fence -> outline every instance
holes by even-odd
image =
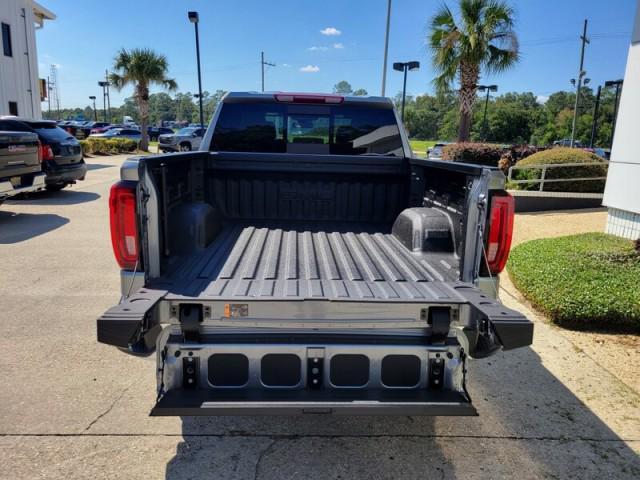
[[[516,164],[510,167],[508,173],[508,181],[514,184],[522,184],[539,183],[539,191],[543,192],[545,183],[569,182],[584,181],[605,180],[607,176],[599,177],[586,177],[564,178],[556,178],[548,179],[546,178],[547,170],[554,168],[567,167],[607,166],[609,162],[607,161],[600,162],[578,163],[547,164],[539,165],[524,165],[520,166]],[[541,170],[541,175],[539,179],[527,179],[515,180],[512,176],[514,170],[526,170],[529,169]]]

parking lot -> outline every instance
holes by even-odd
[[[59,193],[36,194],[27,199],[7,201],[0,209],[0,254],[3,280],[0,307],[3,330],[0,352],[4,386],[0,391],[0,477],[20,479],[47,478],[223,478],[227,479],[342,478],[640,478],[640,396],[553,328],[537,320],[534,346],[470,363],[470,393],[481,416],[470,418],[382,417],[337,417],[318,415],[291,417],[152,418],[147,416],[154,403],[154,360],[130,357],[95,341],[95,319],[119,299],[119,272],[112,257],[108,225],[108,194],[124,156],[90,158],[87,180]],[[535,314],[507,294],[503,302],[535,319]]]

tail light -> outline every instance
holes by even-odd
[[[54,158],[54,154],[52,149],[50,145],[46,145],[40,144],[39,149],[39,153],[40,161],[53,160]]]
[[[111,186],[109,202],[111,238],[113,249],[116,260],[121,268],[128,270],[134,270],[139,257],[139,241],[137,223],[136,200],[136,183],[129,181],[121,181]]]
[[[492,196],[488,222],[488,233],[486,247],[487,261],[490,274],[498,274],[503,270],[506,264],[511,246],[515,207],[513,198],[510,194],[506,193]]]
[[[339,104],[344,101],[344,97],[336,95],[301,94],[298,93],[274,94],[275,99],[280,102],[293,103],[301,103],[324,104]]]

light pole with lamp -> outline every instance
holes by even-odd
[[[204,129],[203,103],[202,96],[201,70],[200,57],[199,34],[198,26],[199,20],[199,16],[198,12],[194,11],[189,11],[188,14],[189,21],[194,24],[195,30],[196,52],[197,60],[198,82],[199,115],[200,119],[200,127]]]
[[[612,147],[615,130],[616,125],[617,121],[617,115],[619,96],[620,90],[623,84],[623,78],[618,80],[606,81],[605,84],[605,88],[607,88],[615,86],[615,97],[613,117],[612,126],[611,143],[610,147]]]
[[[572,123],[572,129],[570,141],[570,147],[573,148],[575,144],[575,137],[577,122],[578,111],[579,107],[580,93],[581,87],[590,83],[590,78],[584,78],[586,75],[586,71],[583,70],[579,72],[578,79],[570,78],[570,83],[574,86],[576,86],[576,95],[574,107],[574,113]]]
[[[97,118],[96,101],[96,96],[89,96],[89,99],[92,100],[93,104],[94,120],[95,121],[97,122]]]
[[[486,94],[484,110],[481,136],[483,140],[486,140],[487,126],[487,115],[488,103],[490,96],[490,92],[497,92],[499,86],[495,85],[477,85],[476,87],[478,91],[482,92],[486,91]]]
[[[107,122],[107,115],[106,98],[107,96],[106,89],[109,84],[109,82],[105,81],[100,81],[99,80],[98,85],[103,88],[103,118],[104,122]]]
[[[404,123],[405,104],[406,94],[407,72],[410,71],[414,71],[419,69],[420,63],[417,61],[412,61],[408,62],[396,62],[392,65],[394,70],[404,72],[403,88],[402,97],[401,118]]]

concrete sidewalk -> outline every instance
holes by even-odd
[[[51,478],[102,478],[153,479],[222,478],[227,479],[348,478],[379,479],[470,478],[640,478],[640,397],[549,325],[538,322],[533,347],[499,354],[489,359],[469,362],[470,393],[481,416],[470,418],[290,416],[286,417],[152,418],[147,416],[155,400],[154,358],[134,358],[95,342],[95,319],[118,300],[118,271],[111,253],[107,214],[108,190],[124,157],[91,158],[88,179],[69,190],[8,202],[0,208],[0,258],[4,259],[0,309],[4,334],[0,339],[0,351],[4,388],[0,392],[0,477],[16,479]],[[505,295],[505,303],[512,308],[524,308],[515,299]]]

